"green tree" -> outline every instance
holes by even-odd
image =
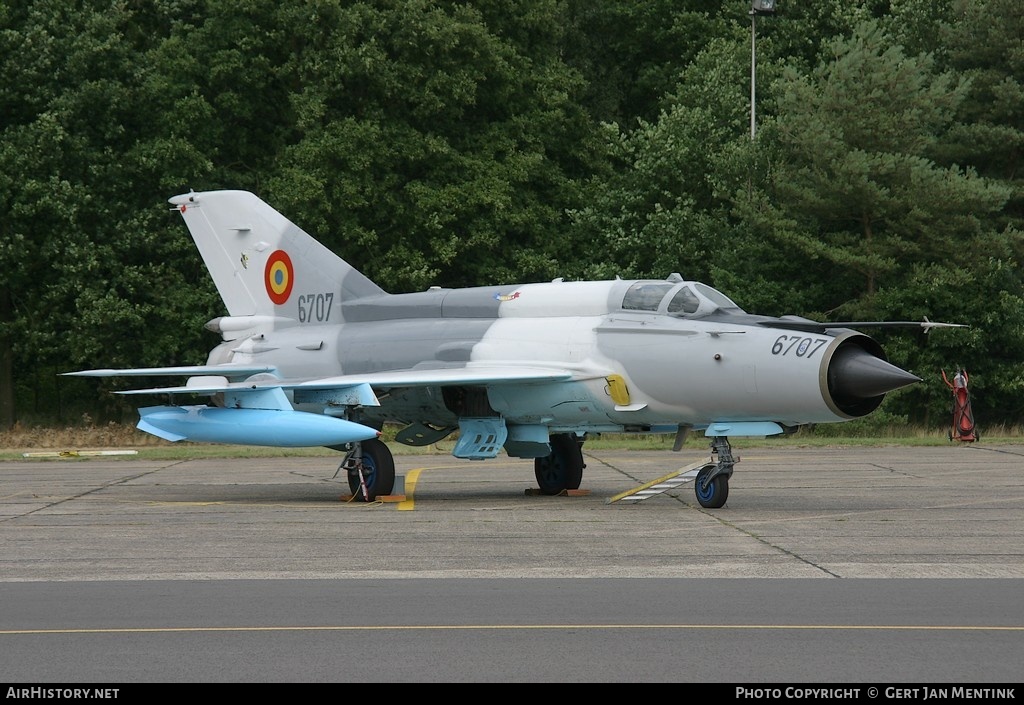
[[[568,0],[567,32],[563,47],[566,62],[582,74],[587,81],[580,100],[596,121],[613,123],[628,132],[639,127],[639,121],[650,123],[657,120],[682,71],[715,39],[730,35],[736,20],[746,16],[750,5],[719,0],[650,0],[646,2],[621,2],[617,0]]]
[[[874,21],[864,21],[852,37],[833,43],[834,58],[805,76],[789,69],[774,87],[776,106],[760,135],[769,163],[764,193],[752,199],[737,195],[738,210],[753,231],[798,257],[830,284],[807,314],[857,321],[896,318],[964,321],[965,303],[948,296],[954,282],[994,282],[991,271],[1014,259],[1015,244],[1009,233],[996,229],[997,218],[1010,192],[1003,184],[980,177],[973,169],[938,165],[932,156],[939,153],[970,83],[951,72],[934,73],[930,55],[907,56]],[[911,369],[931,362],[944,345],[960,345],[961,354],[971,351],[972,336],[951,337],[946,332],[934,335],[928,354],[895,344],[898,362]],[[909,411],[929,408],[917,393],[900,395]],[[888,345],[893,336],[882,335]]]
[[[913,261],[940,261],[957,249],[985,246],[990,253],[993,243],[983,215],[999,211],[1008,195],[1005,188],[977,176],[973,170],[939,166],[929,158],[953,121],[954,111],[966,94],[967,83],[950,73],[933,74],[928,56],[907,57],[873,21],[861,24],[854,38],[834,43],[835,60],[821,65],[808,77],[789,69],[774,90],[777,108],[760,135],[776,152],[767,191],[754,221],[766,235],[814,260],[858,275],[833,288],[832,300],[824,303],[828,311],[871,313],[873,297],[881,285],[898,283],[901,269]]]
[[[279,207],[388,290],[411,290],[433,285],[453,286],[552,278],[573,255],[573,244],[564,236],[565,208],[578,202],[576,179],[587,173],[594,153],[593,127],[576,100],[582,80],[558,58],[563,24],[560,5],[552,0],[506,5],[418,1],[322,6],[300,17],[282,10],[282,26],[316,26],[317,32],[306,32],[281,71],[287,83],[296,87],[290,97],[296,139],[281,152],[267,190]]]
[[[636,129],[628,132],[615,125],[606,125],[606,139],[616,164],[609,174],[599,174],[587,185],[586,206],[572,212],[579,239],[600,244],[595,251],[601,254],[582,271],[586,277],[664,277],[675,271],[690,279],[708,279],[723,250],[724,224],[732,188],[722,191],[723,181],[728,181],[722,161],[749,147],[749,46],[741,28],[731,40],[714,40],[684,73],[667,107],[656,122],[640,121]]]
[[[940,367],[962,364],[970,369],[980,412],[1020,417],[1022,187],[1021,15],[1008,0],[842,0],[780,5],[776,16],[757,20],[758,139],[749,138],[750,5],[727,3],[533,0],[517,3],[416,0],[280,3],[269,0],[90,0],[78,3],[37,0],[0,5],[0,64],[8,79],[0,87],[0,256],[9,284],[0,295],[0,428],[22,415],[89,407],[114,416],[131,408],[90,381],[57,377],[57,372],[84,367],[202,362],[213,338],[201,328],[222,306],[178,214],[170,211],[165,198],[191,189],[246,188],[257,192],[389,290],[568,277],[663,276],[673,271],[712,282],[752,312],[841,318],[927,317],[973,323],[969,331],[936,331],[925,349],[904,337],[883,337],[895,360],[932,380]],[[892,396],[896,409],[945,408],[941,388]]]
[[[0,88],[0,103],[8,117],[0,144],[0,200],[6,213],[0,259],[16,276],[0,328],[13,362],[11,378],[0,380],[0,387],[13,393],[27,414],[53,414],[87,393],[84,384],[56,376],[85,362],[102,361],[101,365],[136,364],[183,355],[195,341],[171,328],[177,303],[191,304],[187,289],[178,295],[175,261],[182,248],[180,239],[166,237],[170,221],[153,195],[167,165],[144,146],[150,134],[149,110],[156,108],[141,90],[148,74],[146,56],[155,38],[139,21],[168,26],[167,15],[182,8],[155,3],[136,10],[126,5],[96,2],[76,5],[41,0],[4,15],[6,24],[0,34],[4,69],[13,79]],[[127,407],[113,397],[101,395],[112,415]],[[9,404],[3,422],[8,425],[21,415]]]
[[[957,122],[939,158],[945,162],[970,166],[986,177],[998,179],[1013,190],[1003,213],[1002,224],[1020,231],[1024,228],[1024,49],[1021,39],[1024,34],[1024,16],[1018,3],[1007,0],[957,0],[953,3],[951,24],[940,36],[947,39],[949,64],[971,79],[969,94],[957,111]]]

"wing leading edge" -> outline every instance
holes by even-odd
[[[355,388],[378,389],[406,387],[503,384],[568,381],[575,379],[605,376],[606,372],[577,370],[508,364],[504,365],[476,365],[452,368],[397,370],[309,379],[288,379],[279,377],[275,366],[190,366],[157,368],[105,369],[66,373],[71,376],[113,377],[118,376],[186,376],[190,378],[185,385],[122,390],[115,393],[126,395],[155,394],[187,394],[242,393],[270,388],[338,391]]]
[[[182,440],[287,447],[327,446],[332,447],[380,437],[380,430],[342,418],[332,413],[340,407],[381,405],[375,391],[403,387],[470,385],[492,385],[566,381],[582,376],[570,370],[510,364],[431,369],[391,371],[315,379],[282,379],[276,368],[268,366],[189,366],[156,368],[102,369],[65,373],[71,376],[99,377],[188,376],[185,385],[123,390],[116,393],[131,395],[149,394],[223,396],[217,405],[156,406],[140,408],[139,429],[170,441]],[[296,410],[285,391],[313,393],[324,405],[321,413]]]

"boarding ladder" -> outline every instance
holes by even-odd
[[[713,460],[709,458],[694,463],[635,488],[618,494],[607,499],[606,504],[622,501],[635,503],[676,488],[686,483],[693,482],[704,467],[715,464]]]

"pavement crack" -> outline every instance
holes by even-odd
[[[731,522],[720,515],[709,511],[697,505],[693,505],[679,498],[676,498],[679,502],[692,509],[713,519],[720,524],[746,536],[771,549],[822,572],[831,577],[838,578],[843,577],[818,564],[805,558],[791,550],[767,540],[758,535]]]
[[[185,460],[180,460],[173,463],[108,482],[79,493],[48,502],[21,513],[0,517],[0,523],[5,523],[17,519],[27,517],[39,512],[56,507],[62,504],[82,498],[106,489],[120,485],[130,481],[138,479],[185,462]]]

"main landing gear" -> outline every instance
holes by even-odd
[[[390,495],[394,489],[395,477],[395,469],[394,460],[390,450],[384,442],[378,439],[370,439],[350,444],[338,471],[345,469],[349,486],[353,498],[357,501],[368,502],[375,501],[378,496]]]
[[[700,470],[695,480],[695,492],[698,503],[703,507],[713,509],[720,508],[725,505],[729,492],[729,478],[733,471],[733,466],[739,460],[733,457],[728,439],[723,436],[715,436],[712,440],[711,454],[718,457],[717,462],[706,466]]]
[[[393,457],[386,444],[378,439],[371,439],[338,447],[346,452],[338,471],[345,470],[352,497],[356,501],[368,502],[375,501],[377,497],[391,494],[395,481],[395,466]],[[582,441],[573,433],[563,433],[550,436],[551,453],[547,456],[535,459],[535,474],[541,493],[545,495],[557,495],[566,490],[574,490],[580,487],[585,466],[582,453]]]
[[[566,490],[574,490],[579,488],[585,466],[582,454],[582,443],[575,434],[561,433],[550,436],[551,453],[545,457],[535,459],[535,474],[541,493],[545,495],[557,495]]]

